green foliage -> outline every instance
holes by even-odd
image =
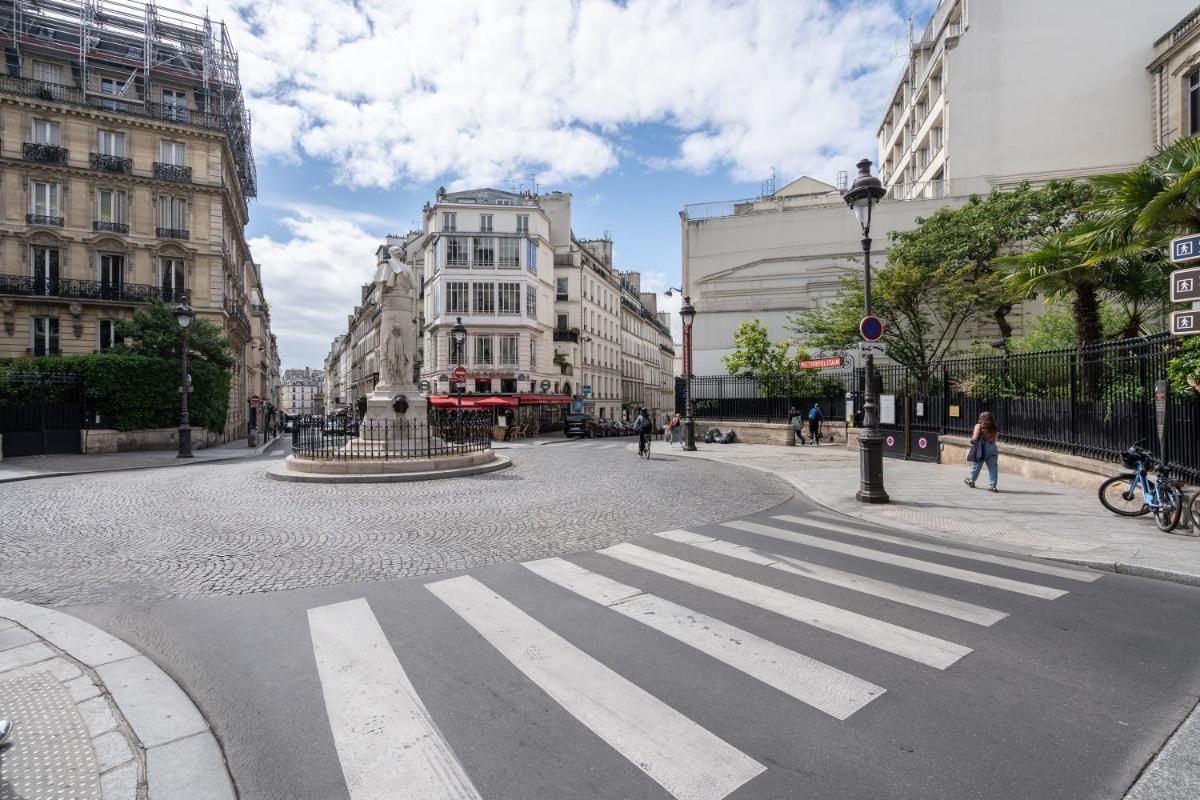
[[[1172,392],[1178,397],[1182,398],[1189,397],[1194,400],[1200,401],[1200,337],[1190,337],[1180,353],[1169,362],[1167,370],[1171,385]]]
[[[97,355],[23,358],[0,361],[0,372],[35,372],[81,375],[84,381],[90,409],[100,415],[102,424],[120,430],[173,427],[179,424],[179,394],[180,368],[179,361],[122,353],[106,353]],[[229,370],[204,361],[188,363],[194,389],[189,397],[190,422],[193,426],[218,431],[223,429],[227,419],[230,382]],[[9,402],[33,399],[0,395],[0,401]]]
[[[766,326],[757,318],[741,321],[733,336],[734,352],[721,358],[724,366],[730,374],[751,377],[757,380],[765,396],[774,397],[792,396],[803,397],[816,397],[828,392],[830,381],[821,379],[818,370],[811,369],[803,370],[798,367],[798,361],[809,357],[808,352],[798,348],[793,353],[791,340],[771,343]]]
[[[171,360],[179,360],[183,330],[173,316],[172,307],[164,302],[156,302],[148,308],[137,310],[132,317],[119,323],[117,327],[117,337],[132,340],[113,348],[114,352],[122,352]],[[218,326],[206,320],[194,318],[187,330],[189,357],[189,365],[196,360],[202,360],[224,369],[232,368],[235,362],[223,332]]]

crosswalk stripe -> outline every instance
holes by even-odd
[[[1006,617],[1007,613],[966,602],[831,568],[782,555],[764,553],[730,542],[679,530],[660,532],[657,536],[730,557],[856,591],[936,613],[985,626],[989,626]]]
[[[466,576],[426,584],[426,588],[452,609],[517,668],[575,718],[679,800],[720,800],[767,768],[583,652],[472,577]]]
[[[315,657],[337,753],[351,800],[384,800],[394,797],[401,786],[405,797],[414,800],[481,800],[478,793],[415,690],[365,599],[360,599],[309,609],[308,618]]]
[[[622,543],[598,551],[625,562],[773,612],[789,618],[938,669],[944,669],[971,652],[970,648],[853,612],[806,598],[628,543]]]
[[[916,549],[947,554],[962,558],[1011,567],[1083,582],[1092,582],[1102,577],[1102,573],[1080,569],[1071,568],[968,550],[956,547],[908,539],[879,532],[814,520],[810,518],[779,514],[776,519],[802,524],[885,542],[897,544]],[[840,519],[834,515],[821,512],[810,512],[810,515]]]
[[[832,540],[752,522],[738,520],[720,523],[724,526],[781,540],[805,545],[927,573],[1044,599],[1054,599],[1066,595],[1067,591],[953,567]]]
[[[624,446],[623,443],[617,443],[613,444],[605,444],[596,449],[605,449],[605,450],[614,448],[618,448]]]
[[[561,558],[548,558],[522,564],[528,569],[549,581],[644,624],[743,672],[782,692],[839,720],[844,720],[885,691],[878,686],[709,616],[587,570]]]

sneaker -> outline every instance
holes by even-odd
[[[968,487],[975,488],[975,482],[969,478],[964,478],[964,482]]]
[[[0,746],[2,746],[10,739],[13,729],[13,724],[7,720],[0,720]]]

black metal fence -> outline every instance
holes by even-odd
[[[1160,450],[1155,417],[1155,383],[1166,378],[1166,365],[1178,352],[1184,342],[1165,333],[1149,337],[1106,343],[1085,348],[946,360],[923,372],[894,364],[876,368],[881,398],[881,428],[906,428],[955,435],[969,435],[982,410],[994,414],[1004,441],[1113,461],[1123,450],[1142,440],[1151,450]],[[763,390],[779,382],[732,376],[693,377],[692,387],[696,418],[737,421],[788,422],[790,408],[807,409],[816,401],[827,418],[845,418],[848,395],[856,422],[860,419],[865,382],[862,369],[820,373],[832,388],[825,397],[794,397]],[[1193,396],[1169,398],[1164,432],[1166,459],[1181,475],[1200,483],[1200,402]],[[683,410],[687,382],[677,383],[677,410]]]
[[[323,421],[305,417],[295,418],[292,422],[292,453],[299,458],[327,461],[391,460],[429,458],[485,451],[491,447],[491,413],[474,410],[457,411],[430,408],[426,420],[374,421],[366,420],[360,422],[339,417]]]

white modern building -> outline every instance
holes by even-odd
[[[317,398],[322,393],[324,374],[322,370],[305,367],[301,369],[289,369],[284,372],[281,391],[281,410],[288,415],[305,415],[318,413]]]

